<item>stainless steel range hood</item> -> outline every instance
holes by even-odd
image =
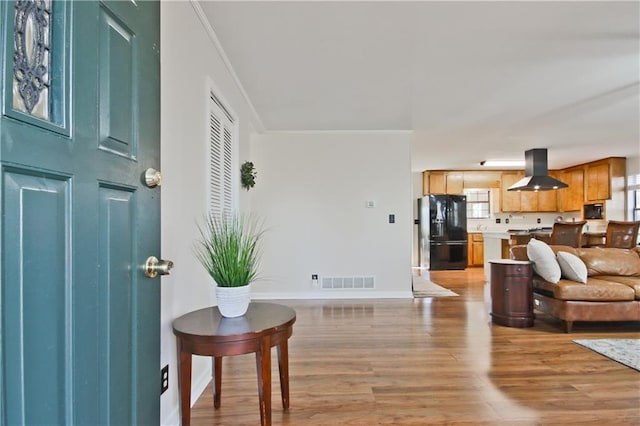
[[[508,191],[543,191],[569,187],[568,185],[548,175],[547,149],[532,149],[525,152],[525,177],[508,188]]]

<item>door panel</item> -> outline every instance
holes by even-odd
[[[100,101],[99,119],[100,123],[100,147],[125,156],[135,157],[134,134],[136,115],[136,110],[133,97],[137,86],[134,73],[136,66],[135,45],[136,41],[135,34],[113,15],[105,6],[101,6],[100,15],[100,40],[99,55],[100,91],[99,95]]]
[[[0,222],[2,240],[0,360],[1,364],[0,408],[3,424],[116,424],[157,425],[159,421],[159,337],[160,297],[159,278],[148,279],[141,270],[147,256],[160,254],[159,188],[146,188],[140,178],[148,167],[159,168],[159,4],[155,2],[69,2],[37,3],[0,2],[4,76],[2,91],[4,107],[0,121],[0,162],[2,166],[2,215]],[[16,13],[24,5],[23,15],[29,20],[27,31],[40,28],[32,23],[44,19],[49,32],[51,61],[41,63],[48,69],[42,78],[50,84],[47,92],[49,112],[35,116],[26,108],[16,110],[14,83],[14,48]]]
[[[4,347],[3,354],[3,366],[5,386],[12,391],[7,394],[6,404],[10,409],[7,413],[6,424],[65,424],[67,417],[65,411],[65,394],[69,387],[64,371],[65,353],[70,352],[70,333],[66,326],[66,318],[70,308],[67,297],[69,290],[69,265],[65,259],[70,235],[69,224],[69,180],[6,167],[3,174],[3,254],[4,276],[2,290],[2,307],[3,341],[13,343]]]
[[[128,424],[131,413],[131,405],[130,394],[120,391],[132,387],[131,379],[133,371],[131,360],[132,350],[134,346],[132,325],[135,321],[133,309],[133,289],[135,288],[134,275],[128,266],[134,263],[133,244],[134,194],[129,190],[101,186],[99,190],[99,224],[98,228],[99,258],[107,267],[99,269],[99,299],[103,302],[98,305],[98,322],[100,329],[98,340],[100,359],[100,370],[110,373],[102,378],[101,393],[105,402],[102,415],[107,424]]]

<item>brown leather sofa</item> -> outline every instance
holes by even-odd
[[[580,248],[552,245],[553,252],[564,251],[577,255],[586,265],[588,278],[586,284],[562,278],[557,284],[546,281],[534,273],[532,280],[534,295],[534,308],[563,321],[566,332],[570,334],[574,321],[640,321],[640,246],[632,249],[608,248]],[[528,260],[526,244],[511,247],[511,258],[518,260]]]

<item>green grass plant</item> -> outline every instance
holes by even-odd
[[[200,237],[195,246],[195,254],[207,272],[219,287],[239,287],[248,285],[257,278],[260,255],[260,241],[264,232],[260,223],[256,220],[245,216],[231,215],[207,215],[202,224],[198,225]]]

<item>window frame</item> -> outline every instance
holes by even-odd
[[[492,211],[491,200],[491,190],[488,188],[464,188],[463,193],[466,197],[467,209],[466,211],[467,215],[467,219],[490,219]],[[478,216],[472,214],[474,211],[474,206],[479,206],[481,207],[486,205],[486,215]],[[482,193],[486,193],[487,199],[486,201],[482,200],[474,200],[470,199],[470,194],[479,194]],[[482,207],[478,210],[484,210]]]

